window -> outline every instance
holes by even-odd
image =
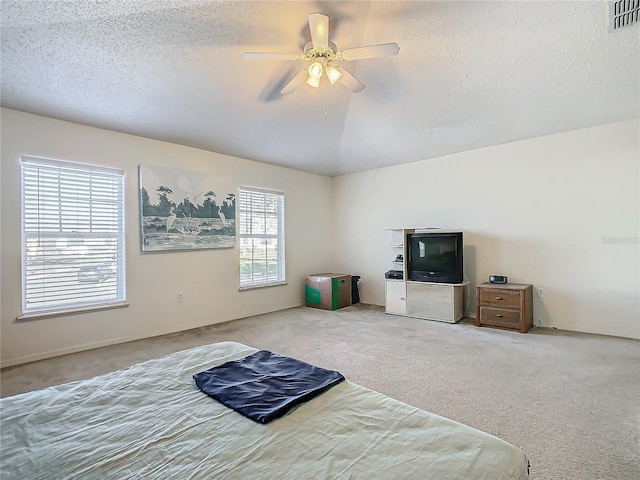
[[[284,197],[283,193],[245,187],[239,187],[239,232],[240,254],[240,289],[281,284],[285,282],[285,258]]]
[[[124,203],[124,172],[120,170],[31,157],[22,157],[22,255],[23,315],[42,313],[113,304],[125,301]]]

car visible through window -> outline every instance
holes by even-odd
[[[94,263],[81,266],[78,272],[78,281],[86,283],[94,283],[103,282],[111,278],[116,276],[116,270],[115,265],[111,262],[104,262],[102,263]]]

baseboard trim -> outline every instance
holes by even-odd
[[[196,323],[188,325],[182,325],[180,329],[165,329],[149,332],[110,339],[102,341],[67,347],[60,349],[12,358],[0,361],[0,368],[6,368],[65,355],[129,342],[139,340],[186,331],[250,317],[298,307],[303,305],[294,305],[294,306],[282,308],[271,311],[267,311],[236,318],[221,320],[220,322],[206,323]]]
[[[236,318],[222,320],[218,322],[199,324],[194,324],[175,330],[171,329],[167,329],[133,335],[80,345],[34,354],[4,360],[0,360],[0,368],[6,368],[65,355],[114,345],[139,340],[200,328],[258,315],[266,314],[298,307],[305,306],[304,303],[270,311],[262,312]],[[630,338],[636,340],[640,340],[640,338],[594,332],[586,330],[567,330],[568,332],[610,336],[618,338]],[[548,324],[541,325],[533,325],[539,328],[546,328],[560,330],[565,330],[560,327]],[[475,312],[463,317],[468,318],[475,322],[476,317]]]
[[[36,354],[32,354],[0,361],[0,368],[4,368],[56,357],[83,351],[95,349],[141,339],[149,337],[145,336],[136,336],[122,337],[99,342],[97,342],[59,349]],[[156,336],[158,335],[152,334],[150,336]],[[157,334],[162,335],[163,333]]]

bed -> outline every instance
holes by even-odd
[[[315,398],[299,405],[282,417],[267,424],[256,423],[204,394],[195,386],[192,376],[206,369],[253,354],[256,349],[234,342],[223,342],[186,350],[93,378],[2,399],[0,403],[2,418],[1,441],[2,454],[1,475],[3,479],[212,479],[216,478],[323,479],[453,479],[528,480],[528,461],[523,452],[511,444],[486,433],[413,407],[346,380],[339,383]]]

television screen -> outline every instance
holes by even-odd
[[[446,283],[462,283],[464,278],[463,255],[463,232],[446,232],[430,233],[416,232],[407,235],[407,273],[410,281],[420,281]]]
[[[451,236],[449,237],[429,237],[425,238],[417,237],[412,237],[410,242],[412,265],[413,270],[438,272],[447,273],[455,273],[457,268],[456,255],[456,238]]]

